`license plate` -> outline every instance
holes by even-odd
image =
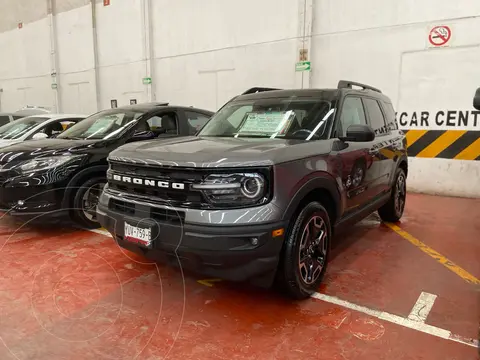
[[[147,247],[151,247],[152,241],[151,228],[144,228],[131,225],[125,222],[124,229],[124,240],[130,242],[135,243]]]

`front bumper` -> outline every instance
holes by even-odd
[[[184,268],[209,277],[216,277],[233,281],[249,281],[261,286],[270,286],[275,274],[283,244],[284,234],[280,231],[281,235],[274,236],[272,231],[285,228],[283,223],[276,223],[234,226],[183,224],[181,220],[175,221],[162,222],[137,214],[130,216],[108,209],[104,204],[99,204],[97,208],[97,217],[101,225],[111,233],[115,240],[121,247],[155,261],[164,262]],[[147,226],[152,228],[152,244],[150,249],[124,240],[124,227],[125,221],[142,227]],[[258,243],[254,245],[253,238],[257,239]]]
[[[64,187],[53,184],[47,184],[49,185],[21,187],[6,187],[2,186],[0,189],[0,210],[6,212],[11,215],[35,215],[43,213],[47,213],[61,209],[64,192]]]

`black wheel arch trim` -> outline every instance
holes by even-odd
[[[288,205],[286,210],[284,212],[282,220],[290,220],[294,214],[301,202],[311,191],[318,190],[326,190],[330,194],[333,199],[335,207],[336,213],[336,219],[340,219],[343,211],[342,198],[336,182],[333,178],[329,178],[325,176],[310,179],[304,184],[298,190]],[[332,226],[334,225],[332,221]]]
[[[101,165],[96,165],[87,167],[83,169],[73,176],[69,182],[63,197],[62,204],[62,208],[70,208],[70,202],[72,199],[72,195],[78,190],[77,185],[80,179],[86,175],[90,173],[96,173],[103,172],[106,179],[106,172],[108,168],[108,165],[105,164]]]

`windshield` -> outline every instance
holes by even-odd
[[[0,139],[12,140],[20,138],[32,129],[38,125],[44,122],[50,118],[48,117],[24,117],[26,118],[19,119],[9,123],[0,127]]]
[[[287,139],[316,140],[326,137],[327,121],[333,118],[334,106],[330,100],[288,98],[284,99],[275,98],[233,102],[227,105],[215,114],[197,136],[232,137],[282,138]]]
[[[143,113],[133,111],[117,109],[106,110],[90,116],[74,125],[56,137],[58,138],[63,139],[108,139],[118,136]]]

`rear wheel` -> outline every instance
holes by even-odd
[[[101,225],[97,222],[96,209],[100,195],[106,182],[105,177],[95,177],[84,182],[74,194],[73,204],[73,208],[71,211],[71,216],[73,220],[82,226],[89,228],[97,228]]]
[[[396,173],[395,181],[394,184],[389,201],[378,210],[378,213],[381,219],[386,222],[398,222],[403,215],[406,201],[406,175],[403,169],[399,168]]]
[[[320,284],[326,271],[330,248],[331,230],[330,219],[327,211],[319,202],[309,202],[301,211],[293,221],[293,225],[286,239],[277,274],[277,282],[290,296],[296,299],[305,299],[318,290]]]

